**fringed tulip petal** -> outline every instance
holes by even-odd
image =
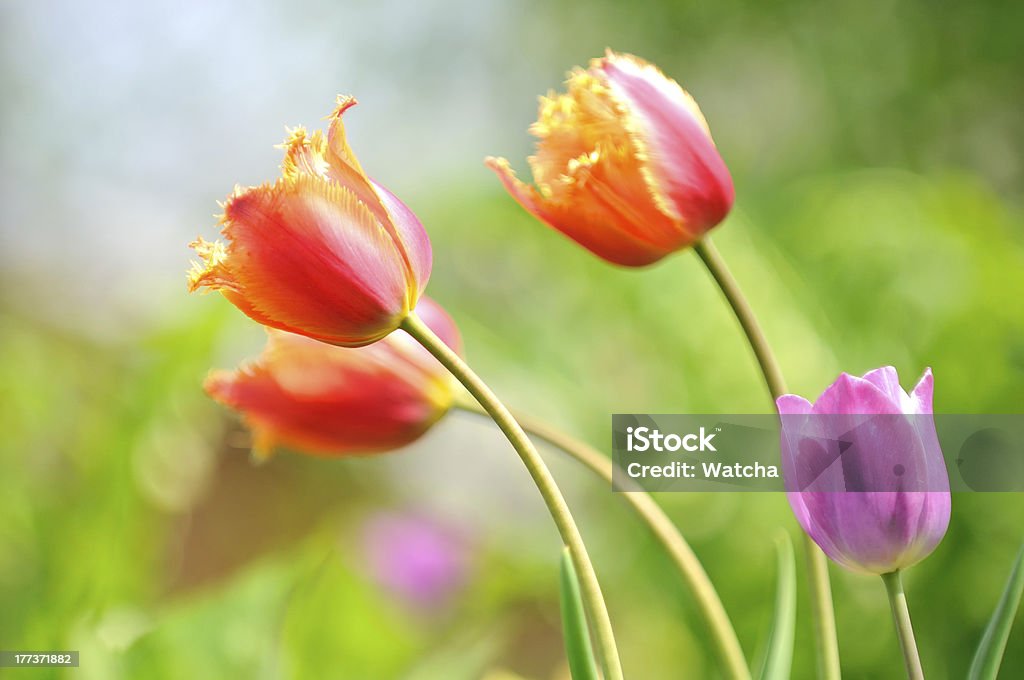
[[[284,143],[285,155],[282,165],[282,173],[284,177],[293,179],[305,175],[325,178],[341,185],[353,192],[358,198],[374,215],[382,225],[389,225],[390,218],[380,198],[359,166],[337,161],[329,162],[327,142],[320,130],[309,136],[304,128],[300,127],[291,131],[289,139]]]
[[[283,176],[293,178],[303,175],[320,176],[326,176],[330,169],[324,154],[326,146],[322,133],[318,130],[310,136],[304,127],[300,126],[289,130],[289,136],[282,146],[285,150],[285,155],[281,167]]]
[[[647,169],[657,197],[664,197],[659,205],[670,215],[680,220],[691,232],[699,235],[725,218],[734,202],[734,187],[729,173],[711,138],[708,126],[698,106],[691,96],[654,66],[629,55],[619,55],[609,52],[600,64],[616,97],[621,99],[631,115],[627,127],[642,143]]]
[[[330,121],[327,134],[327,146],[326,153],[330,165],[337,170],[344,166],[350,167],[357,173],[365,177],[365,174],[357,158],[348,143],[343,122],[343,114],[358,103],[354,97],[338,95],[335,109],[329,117]]]
[[[423,226],[409,208],[387,189],[366,176],[347,143],[341,115],[356,103],[353,97],[339,97],[338,106],[333,114],[327,139],[319,132],[309,137],[302,127],[292,131],[284,146],[286,151],[282,169],[285,176],[313,175],[326,178],[350,189],[369,210],[394,239],[399,249],[405,256],[411,271],[412,279],[419,282],[419,286],[411,295],[415,299],[424,289],[431,273],[432,259],[431,247]]]

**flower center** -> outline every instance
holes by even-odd
[[[567,93],[542,97],[538,120],[530,127],[530,132],[538,138],[537,151],[529,160],[535,183],[543,196],[556,201],[566,199],[575,187],[586,182],[592,168],[602,162],[617,157],[632,157],[634,151],[632,142],[623,124],[623,112],[613,99],[607,86],[587,71],[576,70],[569,75]]]

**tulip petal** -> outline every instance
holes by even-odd
[[[661,208],[648,182],[642,179],[645,170],[637,159],[636,150],[606,147],[600,143],[588,157],[593,161],[569,168],[574,181],[562,202],[593,203],[601,205],[610,216],[609,225],[627,232],[639,241],[650,244],[663,252],[672,252],[688,245],[700,238],[702,232],[692,230],[688,225],[666,214]]]
[[[425,289],[431,271],[432,253],[428,237],[419,220],[406,205],[384,187],[368,177],[348,143],[343,118],[344,114],[358,103],[354,97],[339,95],[335,109],[329,117],[330,121],[324,153],[330,168],[327,176],[354,190],[361,200],[368,205],[381,223],[395,237],[408,261],[414,280],[418,282],[415,298]]]
[[[289,136],[282,146],[285,150],[285,155],[281,167],[283,176],[293,178],[299,175],[325,176],[330,168],[325,157],[326,144],[321,132],[317,131],[310,135],[304,127],[300,126],[288,130]]]
[[[904,413],[919,413],[917,404],[900,385],[898,373],[894,367],[886,366],[872,371],[864,375],[864,379],[874,384],[898,404]],[[930,408],[926,413],[931,413]]]
[[[652,188],[661,208],[668,214],[700,233],[720,222],[730,210],[734,200],[734,189],[731,177],[711,138],[706,121],[691,96],[654,66],[630,55],[619,55],[609,51],[604,59],[594,61],[594,67],[601,69],[606,76],[612,91],[629,113],[627,126],[643,154]]]
[[[463,351],[462,340],[457,326],[451,317],[442,306],[427,296],[422,296],[419,301],[415,310],[418,317],[447,345],[454,351],[461,355]]]
[[[806,415],[812,412],[813,406],[809,401],[797,395],[789,394],[780,396],[776,401],[777,411],[783,415]]]
[[[282,173],[284,177],[293,179],[305,175],[330,179],[352,191],[357,197],[374,215],[382,225],[390,225],[390,217],[379,196],[364,173],[346,141],[340,115],[356,102],[353,98],[348,105],[335,111],[332,126],[340,128],[334,131],[335,143],[341,145],[348,160],[343,161],[329,149],[328,142],[319,130],[309,136],[303,126],[293,129],[284,144],[285,155],[282,165]]]
[[[395,301],[408,301],[405,264],[390,235],[348,188],[308,175],[237,193],[225,206],[224,233],[230,241],[226,255],[201,285],[229,290],[232,301],[243,300],[242,310],[263,324],[286,330],[301,328],[306,335],[341,345],[362,345],[380,338],[395,328],[408,310]]]
[[[366,176],[357,158],[348,144],[342,117],[346,111],[357,104],[357,100],[351,96],[338,95],[335,109],[329,117],[330,123],[328,128],[326,156],[328,161],[333,168],[338,169],[342,166],[346,166],[352,169],[361,176]]]
[[[322,455],[366,454],[398,448],[416,439],[447,411],[452,402],[453,384],[441,365],[422,348],[404,347],[399,333],[393,334],[381,342],[362,348],[335,347],[305,337],[268,329],[268,345],[259,359],[234,372],[213,371],[204,386],[212,398],[241,412],[253,432],[254,446],[267,455],[275,445],[287,446]]]
[[[858,414],[901,414],[899,402],[891,398],[874,384],[864,379],[843,372],[835,382],[826,389],[814,404],[813,412],[817,414],[853,415]]]
[[[911,393],[910,398],[916,413],[927,414],[933,414],[933,398],[934,380],[931,368],[926,368],[921,378]]]
[[[901,403],[902,399],[906,394],[899,382],[898,374],[895,368],[891,366],[886,366],[870,371],[864,375],[862,379],[872,383],[891,398],[896,403]]]
[[[417,282],[418,286],[414,292],[413,299],[421,295],[426,286],[430,276],[432,267],[432,250],[428,235],[417,217],[405,204],[386,188],[370,179],[372,186],[389,216],[401,245],[409,261],[413,281]]]
[[[643,266],[658,261],[671,251],[657,246],[641,239],[629,231],[615,227],[623,221],[613,212],[603,205],[590,202],[562,204],[546,199],[534,188],[519,180],[505,158],[487,158],[486,163],[496,173],[508,192],[528,212],[599,256],[615,264],[626,266]]]

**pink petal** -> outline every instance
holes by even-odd
[[[891,366],[886,366],[873,370],[864,375],[863,379],[873,384],[892,399],[896,403],[901,404],[907,396],[900,384],[898,374],[895,368]]]
[[[813,408],[814,414],[834,414],[841,415],[864,414],[898,414],[902,413],[899,403],[871,382],[843,372],[833,384],[828,387],[816,401]]]
[[[782,415],[806,415],[812,412],[813,406],[809,401],[797,395],[787,394],[779,397],[776,401],[777,410]]]
[[[462,354],[462,342],[458,327],[443,307],[427,296],[422,296],[415,310],[419,318],[452,349],[456,352]]]
[[[933,394],[934,380],[931,368],[926,368],[921,378],[911,393],[910,398],[914,406],[914,412],[922,414],[933,414]]]
[[[373,187],[387,211],[409,258],[413,276],[417,285],[418,294],[422,294],[428,282],[432,268],[432,250],[428,235],[418,218],[403,202],[382,185],[370,180]]]
[[[656,67],[626,55],[610,53],[598,62],[614,93],[630,113],[636,132],[644,147],[655,182],[671,211],[693,231],[701,233],[717,224],[727,215],[734,201],[734,186],[730,175],[709,134],[706,123],[695,102],[676,82],[665,77]]]

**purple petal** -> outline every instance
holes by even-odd
[[[933,392],[934,380],[931,368],[926,368],[921,378],[911,393],[910,398],[914,408],[914,413],[925,414],[933,414]]]
[[[865,374],[862,379],[872,383],[893,400],[896,404],[902,404],[907,397],[906,393],[900,385],[898,374],[895,368],[891,366],[885,366],[874,370]]]
[[[899,402],[891,398],[873,383],[843,372],[833,384],[826,389],[814,404],[813,413],[818,414],[898,414],[902,413]]]
[[[790,394],[786,394],[779,397],[776,402],[777,409],[780,415],[806,415],[812,412],[813,406],[809,401],[797,395]]]
[[[949,495],[941,493],[839,493],[824,492],[800,494],[806,520],[801,522],[811,537],[834,561],[852,570],[873,573],[884,573],[909,566],[921,560],[931,552],[945,533],[949,517]]]

